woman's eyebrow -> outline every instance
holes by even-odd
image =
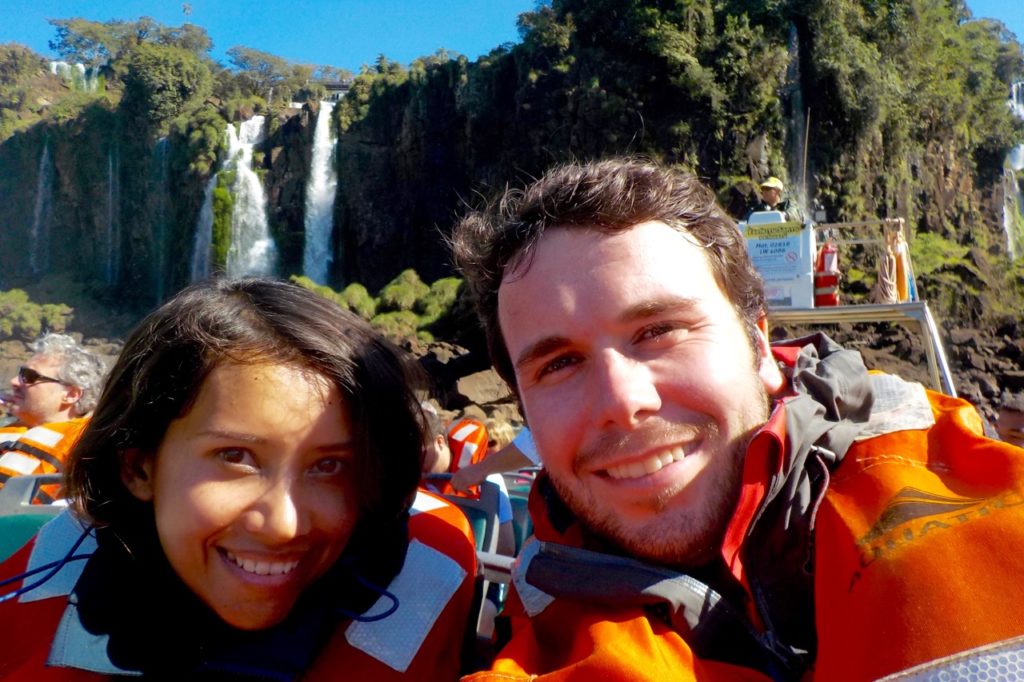
[[[251,443],[265,443],[266,439],[256,435],[219,429],[205,429],[200,431],[198,435],[218,438],[230,440],[238,440]]]

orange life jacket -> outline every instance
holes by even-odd
[[[380,621],[367,623],[342,621],[300,679],[308,682],[349,679],[379,682],[425,681],[449,681],[458,677],[461,647],[473,598],[476,558],[470,527],[461,512],[444,500],[420,490],[410,513],[409,528],[410,545],[403,568],[387,588],[399,599],[399,611]],[[85,630],[65,627],[69,617],[77,624],[68,596],[86,562],[71,563],[46,586],[50,594],[35,600],[17,599],[0,603],[0,678],[8,682],[95,682],[122,678],[110,660],[104,644],[93,635],[75,638]],[[0,566],[0,580],[19,575],[32,565],[33,554],[62,557],[81,531],[67,511],[42,529],[35,539]],[[87,541],[77,552],[86,554],[92,551]],[[72,634],[65,639],[54,640],[57,633]],[[21,583],[16,583],[0,590],[5,594]],[[372,606],[367,613],[381,612],[382,606]],[[239,661],[239,669],[245,670],[250,661]]]
[[[464,417],[452,423],[447,430],[447,440],[450,453],[450,459],[448,473],[454,473],[463,467],[478,463],[487,456],[489,438],[486,427],[481,421],[472,418]],[[437,486],[442,494],[469,497],[479,497],[479,486],[472,486],[468,492],[458,491],[447,482],[442,482]]]
[[[88,422],[88,418],[84,417],[61,422],[52,422],[33,427],[0,432],[0,488],[11,476],[38,474],[61,473],[67,457]],[[60,485],[55,485],[42,486],[36,496],[35,503],[50,504],[59,496]]]
[[[987,658],[1024,655],[1024,569],[1019,558],[1024,551],[1024,450],[983,437],[979,415],[970,404],[891,377],[881,382],[884,390],[897,392],[890,411],[870,422],[833,473],[815,514],[813,582],[817,656],[801,680],[871,680],[917,666],[933,665],[958,679]],[[691,643],[697,632],[637,603],[622,608],[589,600],[555,598],[533,588],[522,573],[515,573],[513,596],[506,607],[513,635],[489,671],[468,676],[464,682],[531,680],[546,682],[581,679],[622,680],[719,680],[768,679],[755,669],[697,655]],[[537,516],[537,538],[579,545],[578,523],[555,538],[550,520]],[[706,608],[713,622],[719,606],[710,600]],[[534,488],[531,511],[543,510]],[[774,570],[803,571],[803,566],[788,566]],[[589,576],[582,570],[575,573],[585,583]]]

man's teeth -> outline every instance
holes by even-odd
[[[683,447],[677,447],[670,450],[643,460],[610,468],[606,470],[610,477],[616,479],[626,479],[637,478],[652,474],[675,461],[681,460],[686,456]]]
[[[283,562],[274,562],[256,561],[237,557],[230,552],[226,551],[226,556],[244,571],[262,576],[271,575],[280,575],[287,574],[298,566],[299,561]]]

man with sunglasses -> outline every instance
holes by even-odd
[[[15,424],[0,430],[0,488],[13,476],[60,472],[67,455],[76,441],[97,401],[106,370],[104,361],[83,347],[72,337],[60,334],[47,334],[33,344],[34,355],[22,366],[11,380],[10,410],[17,420]],[[44,486],[37,495],[37,502],[50,503],[57,497],[59,486]]]

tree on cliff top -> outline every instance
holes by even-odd
[[[148,17],[142,17],[133,22],[118,20],[99,22],[78,18],[49,20],[56,29],[57,37],[49,42],[50,49],[54,50],[65,60],[95,66],[100,66],[111,61],[125,57],[136,47],[146,43],[177,47],[200,56],[208,52],[213,43],[203,27],[187,23],[179,27],[166,26]]]
[[[256,95],[269,100],[273,88],[274,99],[287,99],[294,95],[309,94],[312,81],[326,81],[330,82],[348,80],[353,75],[348,70],[326,65],[315,65],[297,64],[272,54],[244,46],[234,46],[227,51],[230,63],[237,69],[237,80],[242,81],[244,94]],[[221,83],[221,90],[229,87],[231,83]]]
[[[121,106],[128,115],[153,123],[166,121],[199,104],[208,96],[211,90],[212,78],[208,68],[193,54],[180,48],[148,44],[143,44],[132,52],[124,78],[126,94]]]

